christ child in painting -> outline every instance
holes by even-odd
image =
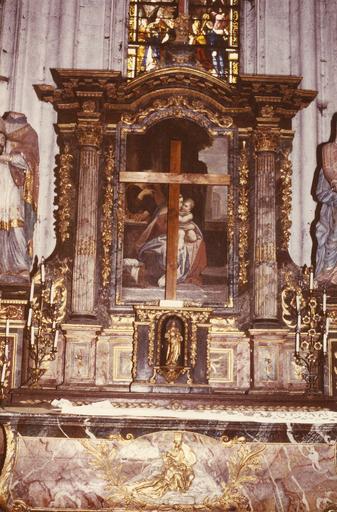
[[[193,199],[189,198],[182,202],[179,212],[179,239],[182,239],[187,242],[195,242],[197,239],[196,226],[193,220],[193,215],[192,210],[194,207],[194,203]]]

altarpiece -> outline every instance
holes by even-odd
[[[285,449],[297,476],[307,462],[301,444],[307,448],[309,426],[272,421],[267,408],[293,408],[300,415],[329,403],[336,394],[330,341],[328,358],[315,381],[319,391],[308,395],[300,366],[294,356],[294,325],[286,321],[292,309],[300,309],[302,299],[291,295],[298,272],[289,260],[288,245],[290,235],[292,118],[314,99],[316,92],[300,89],[300,77],[239,74],[238,1],[190,2],[190,19],[184,1],[155,2],[131,0],[129,23],[128,78],[115,71],[76,69],[51,69],[55,85],[41,84],[34,86],[39,100],[50,103],[57,113],[56,129],[59,152],[55,170],[55,227],[57,240],[55,252],[32,271],[32,285],[4,291],[0,309],[11,321],[10,369],[5,377],[8,401],[15,406],[48,404],[49,410],[34,414],[6,412],[3,417],[7,448],[0,485],[0,503],[8,510],[167,510],[212,511],[251,510],[261,499],[270,512],[270,493],[275,492],[264,460],[279,460]],[[326,492],[334,492],[335,453],[333,445],[321,442],[319,435],[336,437],[335,427],[329,424],[311,438],[324,469]],[[55,471],[37,462],[36,481],[45,482],[37,494],[27,468],[36,452],[44,462],[52,452]],[[290,485],[281,501],[294,506],[302,501],[285,476],[272,467],[273,475]],[[68,465],[77,476],[70,483],[73,498],[64,497],[66,473],[59,469]],[[264,408],[264,415],[251,424],[245,420],[258,405]],[[320,479],[314,491],[303,482],[310,504],[319,490]],[[249,483],[258,482],[264,480],[262,499]],[[234,419],[228,422],[229,408]]]

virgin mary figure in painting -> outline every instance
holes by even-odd
[[[0,280],[8,282],[20,278],[28,279],[28,276],[32,258],[32,246],[33,232],[36,216],[38,193],[38,170],[39,158],[37,134],[28,123],[24,114],[13,112],[9,112],[1,118],[0,131]]]
[[[193,201],[189,199],[184,201],[182,196],[180,196],[180,207],[178,241],[177,270],[177,282],[180,283],[184,282],[188,283],[201,284],[201,273],[207,265],[206,250],[201,230],[192,220],[193,216],[190,211],[194,205]],[[157,211],[152,219],[138,240],[137,245],[139,249],[138,255],[138,259],[144,263],[147,275],[149,279],[154,281],[160,288],[165,286],[166,259],[167,239],[167,206],[162,206]]]

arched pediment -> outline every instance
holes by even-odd
[[[40,99],[52,103],[59,114],[59,122],[77,122],[77,116],[83,113],[86,118],[94,118],[109,123],[119,122],[122,115],[137,115],[141,110],[145,111],[153,105],[163,104],[172,98],[187,97],[191,108],[198,110],[205,108],[211,113],[205,117],[220,116],[232,116],[236,125],[240,127],[255,126],[259,117],[268,125],[278,125],[286,129],[291,129],[291,120],[299,109],[306,107],[315,96],[315,91],[298,89],[300,77],[290,76],[240,75],[236,85],[232,85],[201,70],[190,67],[168,67],[149,72],[129,81],[118,72],[113,71],[91,70],[53,69],[52,74],[57,87],[44,84],[35,85],[35,89]]]

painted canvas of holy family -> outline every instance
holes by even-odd
[[[227,196],[227,186],[207,182],[207,175],[223,175],[228,173],[229,142],[227,137],[222,135],[212,138],[202,129],[189,121],[166,120],[152,127],[144,134],[127,136],[125,170],[132,174],[132,180],[123,183],[122,193],[124,204],[124,228],[122,236],[123,254],[120,264],[121,275],[120,297],[127,302],[154,300],[167,298],[167,288],[174,280],[176,284],[176,298],[208,304],[224,304],[228,299],[228,264],[229,244],[227,238],[228,219]],[[181,181],[172,201],[172,180],[163,178],[163,173],[170,176],[170,148],[173,138],[181,142],[181,172],[188,176]],[[177,277],[172,277],[172,265],[176,265],[174,272]],[[143,179],[137,182],[137,172]],[[176,241],[172,250],[172,237]]]
[[[224,303],[226,296],[226,225],[225,212],[226,192],[225,187],[209,186],[190,193],[183,186],[179,197],[178,212],[177,247],[176,263],[177,267],[177,297],[205,302],[208,295],[211,303],[218,300]],[[134,211],[136,202],[132,201],[131,212],[128,208],[124,231],[123,286],[125,299],[136,298],[157,299],[164,298],[167,272],[168,214],[168,208],[162,184],[132,184],[127,192],[126,196],[138,198],[138,211]],[[210,215],[217,216],[215,221],[209,221]],[[161,196],[163,203],[156,203]]]

